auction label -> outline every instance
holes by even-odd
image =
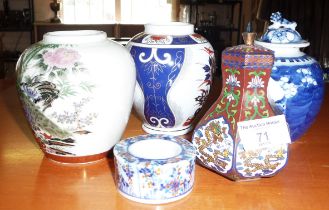
[[[290,139],[289,129],[284,115],[278,115],[272,117],[253,120],[239,122],[237,123],[239,136],[245,150],[252,150],[284,144],[291,143],[291,137]]]

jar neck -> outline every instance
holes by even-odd
[[[192,24],[180,22],[168,22],[170,23],[156,24],[152,24],[152,23],[144,25],[145,29],[144,31],[146,34],[155,35],[171,35],[176,36],[189,35],[194,33],[194,27]]]
[[[300,57],[305,55],[305,53],[301,51],[300,52],[300,48],[293,48],[295,47],[291,48],[287,47],[288,48],[278,48],[272,47],[274,48],[268,48],[274,51],[274,54],[276,58],[281,57]]]
[[[256,40],[255,43],[255,44],[269,49],[273,51],[274,51],[274,53],[276,58],[281,57],[300,57],[305,55],[305,53],[300,50],[308,46],[309,46],[310,43],[306,41],[303,41],[299,43],[288,43],[284,44],[278,43],[270,43]]]
[[[59,31],[49,32],[43,35],[43,42],[45,43],[58,44],[78,44],[89,43],[98,42],[106,40],[107,36],[106,32],[94,30],[78,30],[74,31]]]

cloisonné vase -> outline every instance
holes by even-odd
[[[255,36],[255,33],[244,33],[248,38],[249,41],[247,45],[240,45],[225,49],[222,53],[222,66],[223,86],[222,91],[219,97],[198,123],[195,129],[192,137],[192,141],[197,151],[197,157],[200,164],[220,174],[229,179],[234,181],[274,176],[286,163],[287,159],[288,145],[284,144],[267,147],[246,148],[239,135],[237,125],[238,122],[267,118],[275,115],[274,114],[267,99],[267,87],[270,76],[274,58],[273,52],[262,47],[257,47],[252,45],[250,39]]]
[[[128,51],[121,45],[107,39],[106,33],[101,31],[87,31],[63,31],[51,32],[44,35],[43,40],[33,45],[24,51],[17,64],[17,86],[24,111],[37,141],[47,157],[59,162],[76,163],[91,162],[105,157],[107,153],[121,137],[129,118],[132,106],[135,83],[135,72],[134,63]]]
[[[212,80],[212,74],[215,67],[214,54],[213,48],[207,40],[194,32],[194,28],[192,24],[174,22],[166,24],[146,24],[144,32],[137,35],[131,39],[127,46],[135,62],[137,74],[137,80],[134,99],[134,107],[137,112],[143,121],[143,129],[149,133],[154,133],[180,135],[187,133],[192,129],[192,122],[207,98]]]
[[[283,18],[279,12],[272,14],[271,19],[272,25],[270,25],[267,31],[259,41],[255,41],[255,44],[268,48],[275,52],[275,58],[268,89],[268,95],[270,103],[274,110],[278,114],[283,113],[286,117],[290,130],[291,140],[296,141],[306,132],[315,120],[320,110],[324,95],[324,88],[323,73],[320,64],[313,58],[305,54],[301,49],[310,45],[310,43],[302,39],[299,33],[295,30],[296,22],[291,22]]]

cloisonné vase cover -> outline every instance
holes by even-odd
[[[269,177],[275,175],[279,170],[285,166],[287,160],[288,146],[287,144],[268,147],[245,149],[238,134],[237,127],[238,122],[271,117],[275,115],[274,114],[267,99],[267,87],[270,76],[274,58],[273,52],[265,48],[251,45],[241,45],[227,48],[222,53],[222,66],[223,86],[222,91],[219,97],[198,123],[195,129],[192,137],[192,141],[197,151],[197,156],[199,163],[231,180],[240,180],[251,179],[261,177]]]
[[[198,34],[194,33],[194,28],[192,24],[175,22],[166,24],[146,24],[144,32],[137,35],[131,39],[127,46],[136,64],[137,78],[134,100],[134,107],[137,112],[143,121],[143,129],[149,133],[159,133],[177,135],[185,134],[191,130],[193,120],[201,108],[207,98],[212,80],[212,75],[215,64],[213,48],[207,40]]]
[[[275,52],[275,60],[268,89],[268,95],[271,105],[276,113],[284,113],[289,126],[292,141],[296,141],[305,133],[315,120],[322,104],[324,93],[324,88],[323,73],[321,67],[317,61],[300,50],[302,48],[309,46],[309,42],[305,41],[295,29],[297,25],[296,22],[289,21],[283,18],[280,12],[272,13],[271,19],[272,25],[269,26],[265,34],[261,37],[259,41],[255,41],[255,44],[271,49]]]
[[[45,34],[42,41],[35,44],[24,51],[17,64],[17,87],[23,107],[25,113],[37,141],[48,158],[62,162],[87,162],[96,160],[105,156],[107,151],[111,149],[121,137],[129,117],[132,105],[135,82],[135,70],[133,61],[128,51],[121,45],[107,39],[106,33],[101,31],[59,31]]]

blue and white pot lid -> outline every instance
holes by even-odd
[[[280,12],[276,12],[271,14],[270,21],[272,23],[268,28],[264,35],[262,35],[262,36],[258,42],[260,41],[265,43],[262,43],[262,46],[266,47],[266,42],[267,43],[271,46],[275,45],[275,47],[283,47],[282,45],[284,45],[284,47],[288,47],[300,48],[309,46],[309,42],[306,41],[302,39],[301,35],[295,29],[297,25],[297,23],[293,21],[290,21],[284,18]]]

